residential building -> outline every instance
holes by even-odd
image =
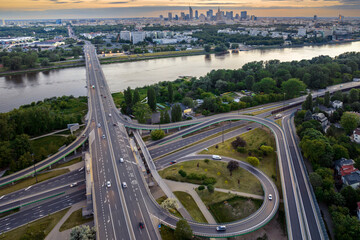
[[[334,163],[334,167],[336,171],[337,174],[340,175],[341,175],[341,169],[344,167],[349,166],[353,166],[354,162],[355,164],[354,160],[350,159],[342,158],[340,159],[335,161]]]
[[[120,34],[120,39],[128,41],[131,41],[131,32],[129,31],[121,31]]]
[[[298,30],[298,34],[297,35],[302,37],[306,36],[306,32],[307,32],[306,28],[299,28]]]
[[[344,186],[350,186],[355,189],[359,187],[360,183],[360,172],[358,171],[357,171],[350,174],[343,176],[342,179]]]
[[[332,106],[337,109],[338,108],[342,108],[343,106],[343,102],[339,101],[340,100],[336,100],[332,102]]]
[[[322,113],[316,113],[312,115],[313,119],[314,119],[320,122],[320,123],[324,130],[327,127],[329,122],[326,116]]]
[[[320,111],[324,112],[330,116],[331,115],[335,112],[335,108],[329,108],[322,105],[320,105],[319,108]]]
[[[356,128],[353,132],[353,138],[355,142],[360,144],[360,128]]]
[[[141,31],[137,32],[133,32],[131,33],[132,37],[132,43],[135,44],[140,43],[138,42],[143,42],[145,39],[145,32]]]

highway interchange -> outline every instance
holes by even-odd
[[[283,129],[272,121],[264,118],[268,112],[256,117],[233,113],[218,115],[184,122],[161,125],[146,125],[134,123],[119,113],[115,106],[93,46],[87,43],[84,48],[89,102],[89,111],[84,132],[88,137],[79,137],[65,149],[36,165],[38,171],[58,161],[88,140],[92,161],[92,174],[94,213],[98,239],[160,239],[159,234],[152,223],[153,219],[171,227],[176,226],[177,218],[169,214],[157,204],[150,193],[138,163],[141,159],[136,158],[126,129],[141,130],[182,128],[180,127],[189,126],[172,134],[155,144],[148,145],[150,157],[160,159],[155,162],[157,170],[166,167],[173,160],[183,161],[193,159],[202,159],[209,156],[194,156],[193,154],[207,147],[245,132],[249,126],[254,128],[263,125],[271,129],[275,136],[279,163],[289,239],[328,239],[306,172],[298,146],[292,121],[289,113],[283,119]],[[26,207],[19,212],[0,219],[0,232],[4,232],[66,207],[85,198],[84,169],[79,169],[68,174],[65,181],[59,181],[61,176],[19,191],[0,197],[0,209],[7,210],[40,199],[50,198],[44,203],[40,203]],[[217,232],[214,225],[189,222],[196,236],[221,237],[240,235],[257,229],[266,224],[276,213],[280,199],[278,192],[271,179],[260,171],[241,161],[241,166],[255,175],[261,181],[266,197],[270,192],[274,197],[273,201],[265,200],[261,208],[247,219],[228,224],[226,232]],[[29,168],[0,179],[1,186],[33,174],[33,168]],[[233,120],[241,120],[227,125],[184,138],[183,136],[216,123]],[[304,97],[282,103],[264,105],[264,110],[302,102]],[[200,143],[196,141],[231,128],[232,131]],[[79,182],[77,187],[69,189],[69,182]],[[351,83],[345,88],[358,87],[358,84]],[[63,197],[51,198],[58,193],[64,194]],[[146,224],[144,229],[139,228],[140,221]],[[330,87],[330,91],[337,91],[339,87]],[[322,95],[324,90],[312,95]],[[123,181],[127,183],[126,189],[122,185]],[[111,182],[111,187],[107,187],[107,182]],[[118,160],[124,158],[123,164]],[[226,162],[231,159],[223,158]],[[257,123],[245,123],[249,121]],[[252,109],[245,112],[257,110]],[[292,114],[293,110],[287,112]],[[185,148],[189,144],[193,145]]]

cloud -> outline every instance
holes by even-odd
[[[205,5],[209,6],[216,5],[221,5],[219,6],[224,5],[237,5],[242,4],[244,3],[236,2],[220,2],[222,3],[214,2],[208,2],[204,3],[198,3],[195,5]]]
[[[125,4],[129,2],[127,1],[118,1],[114,2],[108,2],[108,4]]]

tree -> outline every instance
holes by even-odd
[[[122,46],[123,51],[125,51],[126,52],[130,50],[130,45],[125,45],[127,44],[123,45]]]
[[[346,112],[342,115],[340,122],[341,126],[343,127],[347,134],[351,134],[354,129],[358,126],[360,122],[360,118],[359,117],[356,113]]]
[[[334,144],[333,146],[334,154],[334,160],[337,160],[343,158],[341,157],[346,158],[348,159],[349,158],[349,154],[348,149],[343,146],[338,144]]]
[[[235,43],[234,43],[232,44],[231,45],[231,49],[235,49],[239,48],[239,44]]]
[[[231,142],[233,148],[236,149],[239,147],[245,147],[247,143],[246,142],[244,139],[238,136],[233,142]]]
[[[359,239],[360,233],[360,225],[357,218],[349,214],[349,210],[347,208],[341,207],[332,206],[330,207],[330,211],[333,221],[334,225],[335,239],[339,239],[354,240]]]
[[[22,58],[19,56],[15,56],[11,58],[10,61],[10,69],[13,70],[19,70],[21,68],[22,62]]]
[[[208,188],[209,193],[213,193],[214,191],[214,186],[212,184],[208,184],[207,186],[207,190]]]
[[[194,101],[193,99],[189,97],[185,97],[182,102],[183,104],[184,105],[190,108],[193,108],[194,106]]]
[[[49,66],[50,64],[49,59],[48,58],[44,58],[41,62],[41,66],[46,67],[44,66]]]
[[[290,99],[300,95],[300,93],[306,89],[306,85],[303,82],[296,78],[292,78],[282,83],[281,85],[287,98]]]
[[[77,226],[71,229],[70,236],[70,240],[95,240],[96,238],[96,232],[94,227],[92,228],[86,225],[80,225],[82,226]]]
[[[172,198],[168,198],[166,199],[161,203],[161,207],[167,210],[173,209],[177,209],[179,206],[178,207],[178,203],[177,199]]]
[[[137,87],[134,91],[132,102],[133,107],[137,102],[141,101],[140,100],[140,96],[138,88]]]
[[[312,120],[312,112],[309,110],[307,110],[304,117],[304,121],[308,121]]]
[[[172,106],[171,113],[171,118],[172,122],[178,122],[182,120],[182,112],[181,108],[179,104],[176,104]]]
[[[192,239],[193,235],[192,229],[191,228],[188,223],[185,219],[181,219],[177,222],[176,227],[174,232],[174,236],[176,240],[188,240]]]
[[[209,45],[205,45],[204,48],[205,52],[210,52],[211,50],[211,46]]]
[[[324,100],[324,105],[327,107],[331,106],[330,105],[330,94],[328,90],[326,93],[325,91]]]
[[[352,211],[356,210],[357,206],[357,202],[359,201],[359,197],[355,189],[350,186],[347,186],[342,189],[340,193],[344,197],[346,205],[346,207],[350,209],[350,211]]]
[[[267,94],[272,93],[275,91],[276,87],[276,81],[271,78],[267,77],[268,78],[263,78],[260,82],[256,83],[253,85],[254,91],[259,92],[263,92]]]
[[[131,114],[132,112],[132,92],[130,87],[129,87],[125,90],[124,91],[124,100],[126,108],[125,111],[126,114]]]
[[[164,131],[160,129],[156,129],[156,130],[151,131],[151,139],[153,140],[157,140],[162,139],[165,135]]]
[[[239,163],[236,161],[233,160],[229,161],[227,165],[227,169],[229,170],[230,174],[231,177],[232,175],[232,173],[233,171],[238,169],[239,167]]]
[[[198,188],[199,191],[201,191],[205,189],[205,186],[204,185],[200,185]]]
[[[171,104],[173,102],[174,98],[173,84],[171,83],[169,83],[168,86],[168,100]]]
[[[305,101],[302,106],[304,110],[308,110],[312,111],[313,109],[313,101],[311,93],[309,93]]]
[[[139,122],[140,123],[146,123],[146,122],[151,116],[152,112],[148,104],[143,104],[139,102],[135,104],[133,108],[133,113],[136,118]]]
[[[29,136],[25,134],[17,135],[13,143],[13,147],[15,154],[15,155],[17,159],[21,156],[27,152],[32,152],[31,144],[30,143]]]
[[[10,57],[8,56],[3,56],[1,59],[2,63],[4,67],[10,67],[11,63]]]
[[[247,156],[247,161],[253,166],[255,167],[259,165],[259,159],[257,157],[253,157],[249,156],[248,158]]]
[[[310,182],[314,189],[318,188],[316,187],[321,187],[323,182],[322,179],[322,178],[319,174],[315,172],[311,172],[309,175]]]
[[[254,82],[254,77],[251,75],[247,75],[245,79],[245,83],[247,91],[248,90],[252,90]]]
[[[187,174],[184,170],[180,169],[178,172],[182,177],[186,177],[187,175]]]
[[[147,91],[148,103],[148,104],[153,112],[156,111],[156,103],[157,103],[156,99],[156,95],[155,91],[153,87],[149,87]]]
[[[357,102],[359,99],[359,91],[356,89],[352,88],[349,93],[349,102],[352,103]]]

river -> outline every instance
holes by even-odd
[[[162,81],[171,81],[175,80],[180,76],[194,76],[199,77],[214,69],[235,69],[239,68],[248,62],[255,61],[277,59],[281,61],[287,61],[307,59],[322,55],[336,56],[345,52],[354,51],[359,51],[360,47],[360,42],[347,43],[317,46],[310,46],[294,48],[288,48],[257,50],[246,51],[219,56],[211,55],[207,57],[203,55],[172,58],[167,58],[132,62],[108,64],[102,67],[110,88],[112,92],[116,92],[121,91],[129,86],[132,88],[148,85]],[[26,104],[46,98],[65,95],[82,96],[86,95],[85,80],[85,67],[77,67],[75,68],[61,69],[44,72],[30,73],[0,77],[0,112],[7,112],[21,105]]]

